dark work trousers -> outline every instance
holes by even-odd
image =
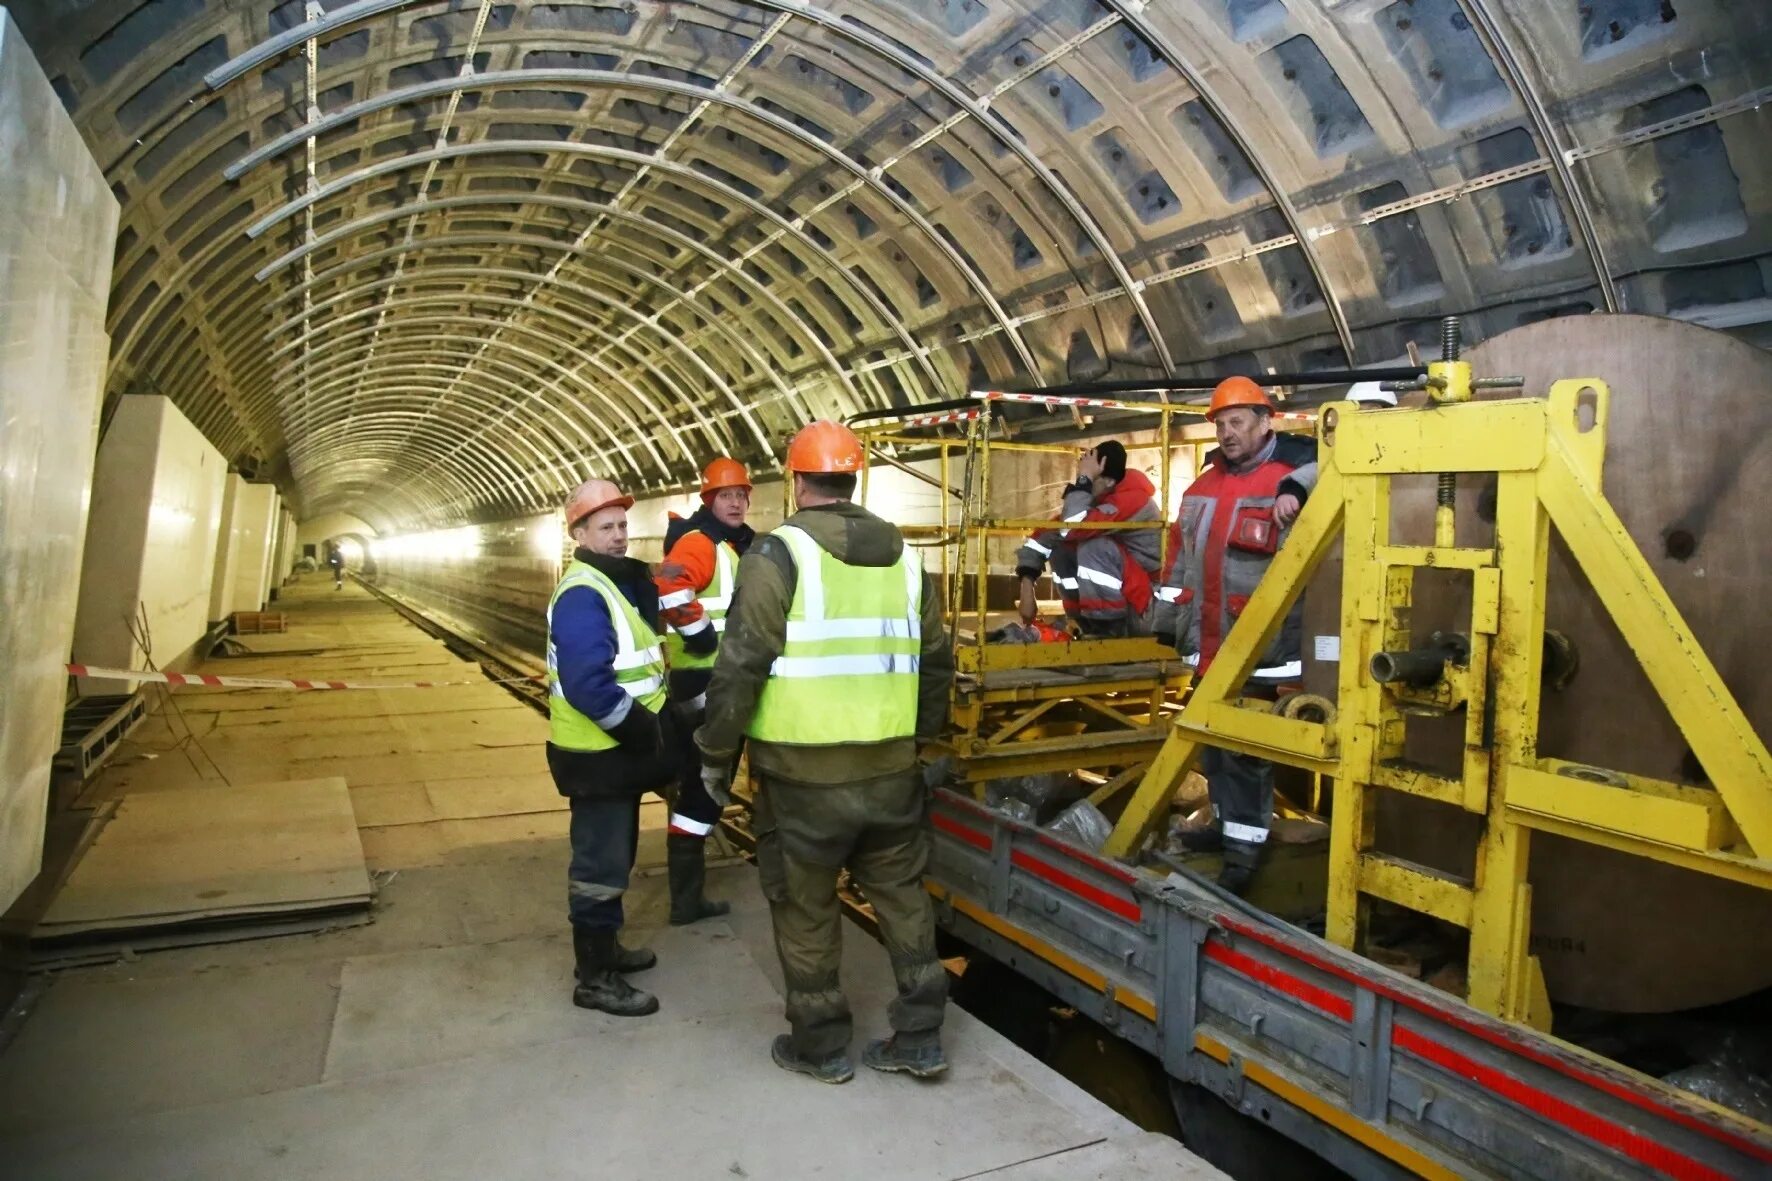
[[[1108,577],[1118,578],[1123,567],[1124,551],[1113,538],[1095,537],[1077,544],[1063,543],[1055,546],[1049,560],[1053,578],[1061,592],[1067,615],[1077,619],[1084,636],[1092,639],[1151,635],[1154,619],[1154,601],[1141,613],[1133,609],[1126,599],[1123,590],[1095,580],[1078,569],[1085,565],[1093,572],[1111,571]]]
[[[898,993],[887,1009],[889,1024],[901,1042],[911,1044],[938,1039],[949,981],[936,953],[933,907],[922,881],[931,850],[922,782],[913,773],[851,785],[802,785],[773,780],[762,783],[755,815],[760,885],[770,906],[776,944],[786,983],[786,1009],[796,1054],[817,1061],[847,1049],[853,1033],[853,1017],[839,981],[841,950],[841,906],[836,889],[845,867],[876,912]]]
[[[700,753],[693,740],[693,735],[705,719],[705,710],[691,707],[687,701],[675,707],[683,720],[682,739],[678,752],[679,762],[674,789],[670,799],[669,833],[696,837],[705,839],[719,821],[722,810],[708,794],[701,779],[702,761]]]
[[[637,851],[640,799],[638,793],[604,797],[580,796],[570,797],[570,832],[571,854],[568,875],[568,910],[573,925],[606,930],[620,929],[624,922],[623,896],[627,890]]]
[[[1200,759],[1201,770],[1208,782],[1209,796],[1226,841],[1256,846],[1266,843],[1273,805],[1274,787],[1273,765],[1267,760],[1208,746],[1202,749]]]

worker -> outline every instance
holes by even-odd
[[[327,563],[333,572],[335,580],[335,590],[342,590],[342,580],[346,562],[342,546],[336,541],[327,541]]]
[[[1257,586],[1316,482],[1317,466],[1314,437],[1273,431],[1273,406],[1263,389],[1247,377],[1230,377],[1216,385],[1205,417],[1215,426],[1218,448],[1208,457],[1206,469],[1186,490],[1171,538],[1170,565],[1159,591],[1158,629],[1204,675]],[[1215,815],[1211,828],[1183,835],[1183,844],[1192,851],[1222,851],[1224,860],[1218,884],[1240,894],[1252,878],[1268,836],[1273,800],[1273,767],[1266,760],[1207,746],[1200,757]],[[1293,608],[1243,691],[1245,696],[1275,697],[1278,686],[1301,679],[1302,602]]]
[[[1109,637],[1152,634],[1154,578],[1159,574],[1162,512],[1154,500],[1155,490],[1145,473],[1127,467],[1127,451],[1122,443],[1110,439],[1082,453],[1075,480],[1065,487],[1058,528],[1042,530],[1029,537],[1017,552],[1016,566],[1020,581],[1020,614],[1024,624],[1032,624],[1037,614],[1034,585],[1049,562],[1067,613],[1086,636]],[[1150,530],[1090,530],[1088,522],[1151,521]]]
[[[852,1014],[838,980],[841,928],[838,879],[845,868],[873,907],[892,966],[898,993],[888,1010],[892,1035],[867,1044],[862,1061],[874,1069],[931,1078],[947,1070],[940,1035],[948,980],[936,953],[934,916],[922,879],[930,854],[925,787],[917,766],[917,740],[935,737],[946,723],[953,664],[936,587],[896,527],[850,502],[864,461],[861,443],[847,427],[818,420],[794,436],[785,459],[798,509],[781,527],[759,538],[739,563],[734,597],[708,692],[706,719],[697,733],[705,782],[716,801],[725,799],[739,745],[747,739],[755,802],[756,855],[786,985],[785,1008],[791,1031],[774,1039],[771,1056],[779,1066],[834,1084],[851,1079]]]
[[[671,517],[666,527],[665,555],[656,582],[662,616],[672,629],[667,638],[670,696],[686,726],[678,752],[680,761],[666,839],[671,924],[680,925],[726,914],[730,904],[705,898],[705,842],[722,812],[702,787],[700,757],[693,741],[693,729],[700,724],[706,694],[735,581],[737,564],[755,535],[745,522],[753,489],[745,466],[732,458],[720,457],[707,464],[701,478],[701,506],[688,518]]]
[[[568,906],[577,971],[574,1004],[626,1017],[657,1012],[657,998],[629,984],[624,975],[653,967],[657,956],[649,950],[624,948],[618,937],[624,921],[623,901],[636,855],[640,798],[645,791],[664,791],[673,777],[683,736],[667,703],[666,670],[654,581],[646,563],[627,557],[627,511],[634,501],[609,480],[591,479],[571,494],[564,515],[576,550],[549,602],[547,661],[550,715],[547,761],[558,790],[569,799],[571,857],[568,874]]]

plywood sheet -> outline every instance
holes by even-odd
[[[172,790],[126,798],[47,911],[37,933],[40,938],[164,925],[228,915],[251,915],[336,906],[345,900],[368,900],[371,890],[349,794],[342,778]]]

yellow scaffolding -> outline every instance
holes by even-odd
[[[1180,448],[1195,448],[1195,472],[1209,438],[1176,438],[1174,418],[1202,414],[1200,406],[1056,395],[979,392],[977,406],[938,415],[908,411],[902,421],[855,425],[869,453],[860,493],[865,503],[872,464],[883,463],[937,487],[940,510],[936,525],[904,529],[910,543],[940,548],[946,616],[953,628],[957,674],[952,702],[953,727],[945,742],[960,772],[982,794],[985,781],[1055,771],[1086,771],[1103,779],[1099,799],[1128,786],[1159,749],[1167,732],[1167,715],[1179,706],[1192,674],[1171,648],[1148,636],[1031,644],[990,643],[990,540],[1050,528],[1056,521],[995,515],[991,507],[994,467],[1006,454],[1076,455],[1075,445],[1018,441],[995,409],[1005,401],[1031,402],[1069,411],[1080,427],[1085,409],[1109,409],[1154,417],[1156,441],[1126,444],[1129,452],[1156,450],[1161,457],[1158,495],[1167,516],[1172,455]],[[1167,562],[1169,535],[1167,519],[1157,522],[1091,522],[1091,530],[1160,529],[1160,562]],[[931,477],[897,458],[900,452],[935,451],[939,476]]]

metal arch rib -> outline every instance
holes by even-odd
[[[471,236],[452,236],[444,234],[437,238],[421,239],[388,248],[352,259],[315,276],[315,284],[322,284],[332,277],[341,277],[348,271],[357,270],[374,262],[382,261],[391,254],[403,254],[407,252],[416,252],[420,246],[447,245],[457,249],[462,241],[470,241]],[[666,346],[688,359],[690,364],[697,369],[734,404],[734,410],[743,412],[742,404],[737,403],[737,393],[718,372],[705,360],[699,350],[689,348],[679,336],[671,332],[664,332],[662,325],[655,330]],[[766,369],[764,359],[755,349],[746,349],[747,341],[719,316],[708,322],[716,327],[721,336],[750,359],[758,367],[758,371],[773,375],[773,369]],[[559,279],[554,281],[564,291],[571,291],[588,300],[603,301],[617,300],[617,297],[584,284],[562,284]],[[649,272],[605,255],[601,261],[617,266],[617,270],[642,280],[656,280]],[[412,275],[422,278],[453,268],[429,268],[417,265]],[[769,441],[755,424],[755,419],[749,415],[743,415],[751,422],[759,443],[767,447]],[[528,275],[528,271],[516,271],[490,270],[483,273],[497,273],[501,275]],[[372,284],[346,288],[339,296],[346,296],[355,288],[357,292],[373,285]],[[274,308],[287,300],[287,295],[268,302]],[[776,377],[776,386],[787,395],[787,386]],[[552,239],[522,238],[533,243],[541,243]],[[463,272],[477,275],[483,271],[467,270]],[[729,429],[724,429],[729,441],[732,436]],[[672,291],[671,285],[666,285],[666,291]],[[667,353],[654,353],[654,356],[663,356]]]
[[[597,326],[550,304],[546,305],[512,299],[508,297],[456,288],[453,293],[407,299],[389,298],[376,307],[327,318],[316,324],[312,323],[311,309],[266,330],[267,340],[298,324],[306,322],[310,326],[301,339],[308,339],[336,323],[357,318],[367,312],[395,309],[404,306],[434,305],[446,300],[452,303],[472,302],[493,303],[502,306],[526,306],[541,309],[599,339],[608,341],[612,335]],[[629,391],[646,411],[656,416],[670,433],[684,457],[694,463],[694,458],[683,441],[680,430],[666,418],[663,409],[652,404],[651,399],[628,379],[598,361],[593,364]],[[638,368],[651,370],[666,388],[667,393],[674,393],[687,407],[693,405],[676,384],[642,359]],[[361,286],[335,297],[339,299],[393,285],[410,284],[412,280],[402,276],[379,283]],[[577,345],[568,345],[569,349],[578,356]],[[282,355],[283,348],[273,355]]]
[[[325,388],[328,395],[343,389],[343,379],[356,379],[373,363],[377,368],[377,380],[362,387],[377,392],[407,378],[445,378],[454,372],[449,366],[416,363],[412,360],[430,355],[413,351],[410,346],[427,342],[444,343],[456,338],[430,334],[413,337],[402,333],[391,336],[392,347],[371,356],[364,347],[353,350],[352,363],[341,366]],[[560,438],[548,438],[552,452],[548,460],[529,473],[514,472],[509,486],[526,487],[538,501],[548,495],[563,492],[577,482],[583,463],[583,455],[575,456]],[[475,404],[480,396],[492,398],[508,395],[512,400],[503,406],[504,417],[515,416],[524,399],[534,396],[528,386],[515,378],[534,379],[534,374],[496,358],[464,387],[477,397],[463,399],[469,404]],[[548,433],[548,419],[532,412],[532,418],[544,435]],[[384,372],[382,357],[390,361]]]
[[[545,376],[543,370],[546,358],[531,352],[523,344],[504,345],[505,352],[533,361],[538,365],[538,370],[523,369],[514,364],[500,364],[530,382],[538,382],[556,394],[567,404],[577,408],[578,404],[557,380]],[[600,459],[606,459],[610,452],[589,435],[576,417],[561,414],[557,420],[569,425],[588,451],[595,452]],[[481,338],[465,333],[448,333],[429,338],[438,343],[461,341],[476,341]],[[408,317],[401,321],[407,327],[438,327],[440,322],[434,317]],[[333,338],[333,347],[371,334],[371,329],[362,329]],[[524,387],[526,394],[540,403],[543,408],[557,412],[559,408],[550,405],[531,389]],[[446,324],[466,324],[483,327],[481,323],[465,317],[450,317]]]
[[[319,311],[344,300],[370,292],[398,286],[418,287],[442,281],[492,278],[519,281],[532,277],[530,272],[498,267],[453,267],[431,268],[418,267],[404,274],[351,286],[330,297],[313,302],[310,311]],[[570,306],[588,312],[587,302],[599,309],[627,310],[615,297],[582,285],[556,280],[554,286],[560,292],[571,297]],[[735,392],[724,380],[695,350],[682,347],[681,342],[667,333],[661,333],[666,345],[687,358],[710,384],[724,393],[735,409],[742,409]],[[664,353],[643,354],[631,345],[624,345],[624,354],[633,364],[656,373],[660,382],[674,389],[680,388],[662,372],[656,358],[672,355]],[[718,419],[698,415],[696,424],[719,447],[728,447],[732,442],[730,431],[722,429],[723,443],[711,427]],[[304,320],[304,315],[296,315],[268,329],[274,335]],[[598,333],[601,339],[610,339],[610,333]]]
[[[447,482],[458,489],[469,499],[481,498],[491,503],[497,503],[499,499],[495,490],[496,477],[476,470],[472,464],[457,460],[423,469],[438,477],[447,477]],[[289,456],[292,470],[310,461],[310,453],[324,448],[335,434],[344,433],[350,437],[340,442],[339,446],[349,446],[360,451],[378,436],[372,432],[365,434],[362,428],[340,421],[317,430],[310,436],[304,436],[299,453],[292,450]],[[414,434],[436,443],[441,440],[440,427],[423,428],[418,422],[405,429],[403,437],[410,439]],[[412,484],[409,480],[388,490],[390,494],[398,494]],[[408,447],[387,457],[391,460],[411,453]],[[443,503],[439,497],[433,503]],[[323,463],[323,458],[313,461]]]
[[[1511,87],[1533,125],[1562,195],[1571,212],[1597,278],[1605,310],[1612,313],[1619,310],[1618,294],[1592,214],[1579,189],[1564,148],[1548,111],[1530,83],[1499,23],[1483,0],[1459,0],[1460,6],[1471,21],[1491,59]]]
[[[591,253],[592,247],[579,247],[551,238],[503,232],[456,235],[437,235],[358,255],[314,275],[314,284],[324,283],[358,267],[409,252],[417,252],[437,247],[517,246]],[[767,360],[745,336],[733,329],[724,316],[710,316],[697,311],[698,315],[711,325],[786,396],[790,393]],[[684,294],[679,288],[635,264],[599,251],[599,259],[617,270],[677,297]],[[803,323],[783,303],[767,289],[740,268],[727,270],[734,283],[744,284],[792,326]],[[611,245],[644,259],[651,258],[635,243],[611,239]],[[693,251],[707,249],[685,235],[665,239]],[[750,424],[760,444],[767,448],[770,442],[753,419]],[[268,301],[273,308],[299,292],[291,291]],[[660,323],[655,330],[681,345]],[[705,257],[724,265],[719,256],[707,251]],[[495,194],[479,194],[475,197],[499,197]],[[677,232],[655,227],[671,236]],[[352,226],[365,224],[361,219]]]
[[[411,394],[422,394],[433,398],[442,387],[442,378],[433,378],[421,385],[378,385],[373,388],[374,397],[367,397],[371,387],[366,387],[365,408],[338,447],[311,447],[302,453],[303,465],[331,463],[341,449],[348,451],[361,441],[363,424],[375,422],[393,410],[412,410]],[[500,501],[514,510],[525,508],[532,498],[505,494],[505,488],[520,487],[508,474],[502,473],[486,481],[486,486],[476,491],[486,509],[496,511]],[[401,465],[422,470],[428,460],[414,459],[410,465]],[[402,458],[413,456],[412,448],[408,444],[398,450]],[[451,458],[450,464],[469,462],[465,457]],[[453,418],[440,420],[449,425],[460,421]],[[439,499],[439,508],[449,502]],[[531,483],[527,486],[532,490],[537,486]]]
[[[1101,258],[1109,264],[1128,301],[1132,304],[1166,372],[1174,373],[1174,364],[1158,324],[1142,293],[1143,285],[1134,280],[1098,222],[1053,171],[981,100],[889,41],[861,27],[796,0],[750,0],[758,6],[791,13],[870,50],[930,86],[960,108],[973,112],[979,123],[1034,173],[1088,236]],[[1102,0],[1111,9],[1120,9],[1121,19],[1127,19],[1124,9],[1108,0]],[[1038,369],[1029,364],[1029,372],[1037,375]]]
[[[463,292],[452,295],[419,297],[388,301],[388,307],[430,307],[444,305],[457,308],[479,302],[504,304],[516,301],[475,293]],[[273,350],[272,357],[282,356],[314,339],[325,339],[339,324],[377,313],[378,308],[372,307],[334,318],[305,332]],[[637,436],[666,478],[671,476],[670,467],[648,433],[641,431],[638,421],[619,403],[605,399],[603,403],[614,409],[625,425]],[[660,413],[633,385],[608,367],[599,365],[604,374],[627,389],[639,404],[655,415]],[[644,478],[638,464],[633,462],[631,446],[619,441],[614,431],[606,426],[613,449],[627,459],[636,477]],[[582,350],[533,329],[529,335],[566,349],[573,356],[582,356]],[[570,377],[573,372],[557,361],[553,364]],[[679,449],[687,457],[689,452],[674,433]],[[556,311],[558,317],[570,323],[577,319]],[[594,391],[583,378],[578,378],[579,383]]]
[[[1155,28],[1144,14],[1145,5],[1131,0],[1099,0],[1108,7],[1121,14],[1126,23],[1153,45],[1180,73],[1195,91],[1199,99],[1221,124],[1232,141],[1243,154],[1275,203],[1321,291],[1335,331],[1350,364],[1358,362],[1352,331],[1341,303],[1316,250],[1314,241],[1304,227],[1298,210],[1287,192],[1277,184],[1272,172],[1252,146],[1239,124],[1229,117],[1225,105],[1200,72],[1181,53],[1174,43]]]
[[[502,298],[495,300],[490,297],[468,293],[457,296],[428,297],[402,301],[399,306],[433,306],[445,304],[455,306],[476,301],[487,302],[507,302]],[[272,351],[272,356],[281,356],[317,334],[330,332],[337,324],[376,311],[373,307],[349,315],[335,318],[327,324],[310,330]],[[629,429],[639,436],[666,477],[671,475],[669,467],[636,420],[618,403],[611,401],[606,403],[615,408]],[[521,347],[507,346],[501,342],[500,346],[537,363],[553,368],[582,385],[588,384],[559,361]],[[620,442],[613,429],[606,424],[601,424],[609,436],[611,449],[627,459],[636,476],[643,478],[643,474],[631,455],[632,447]],[[407,323],[437,321],[484,327],[484,322],[465,315],[457,317],[402,317]],[[536,329],[514,329],[554,345],[563,344],[558,339]],[[570,403],[574,402],[573,395],[552,381],[549,387]],[[576,346],[565,344],[567,351],[575,356],[582,352]],[[605,369],[612,379],[627,385],[623,378]],[[563,319],[570,321],[576,318],[557,313]],[[354,333],[336,339],[351,339]],[[644,398],[638,398],[642,405],[646,404]]]
[[[439,444],[450,437],[448,426],[439,422],[423,420],[417,410],[387,409],[360,423],[336,420],[303,437],[291,452],[291,464],[323,463],[333,448],[359,448],[373,439],[386,438],[391,442],[407,441],[416,436],[432,444]],[[498,481],[517,471],[488,461],[486,455],[478,453],[469,456],[414,460],[412,465],[417,473],[452,472],[459,474],[458,484],[467,499],[481,498],[491,508],[502,502],[516,508],[518,503],[500,495]],[[389,420],[403,421],[399,434],[389,435],[377,430],[375,426]],[[404,458],[413,454],[411,446],[397,447],[389,458]],[[406,481],[389,489],[395,493],[409,486],[412,481]]]
[[[449,367],[435,364],[410,364],[409,359],[435,358],[434,347],[476,339],[470,337],[428,332],[416,335],[396,332],[388,349],[374,355],[365,347],[335,351],[335,355],[343,358],[335,373],[355,375],[379,356],[402,362],[390,370],[404,373],[423,368],[454,372]],[[518,403],[538,399],[529,384],[537,380],[537,374],[501,358],[489,360],[486,370],[477,373],[470,388],[489,397],[508,392]],[[549,424],[559,419],[540,412],[556,409],[540,402],[540,408],[531,416],[554,449],[556,465],[563,471],[578,471],[577,459],[570,449],[566,431],[549,430]],[[604,453],[591,443],[579,424],[568,420],[571,427],[599,457]],[[366,329],[349,335],[360,340],[370,334]],[[416,352],[413,346],[431,346],[432,351]],[[409,317],[407,327],[415,326]]]
[[[523,429],[508,429],[508,443],[533,461],[535,473],[565,467],[566,450],[560,441],[551,436],[546,419],[526,405],[524,389],[513,382],[500,381],[497,388],[490,384],[477,386],[472,397],[462,399],[464,407],[490,415],[518,418]],[[451,371],[445,366],[421,364],[377,366],[376,373],[384,393],[394,387],[395,379],[427,382],[435,374],[446,374]],[[355,415],[355,405],[348,396],[337,396],[341,390],[340,371],[336,370],[314,382],[311,393],[323,408],[350,408]],[[437,416],[466,430],[480,421],[470,413],[453,412]],[[397,387],[413,393],[434,392],[428,385],[406,384]],[[549,450],[545,450],[531,439],[531,433],[538,434],[547,441]]]
[[[591,247],[575,247],[555,239],[507,232],[433,236],[363,254],[315,274],[313,282],[320,283],[351,269],[410,251],[414,252],[445,246],[452,248],[487,245],[528,247],[590,253]],[[740,268],[735,268],[696,241],[663,226],[646,226],[674,244],[699,252],[727,271],[735,282],[754,292],[791,326],[801,326],[801,332],[810,337],[799,318],[773,293]],[[783,397],[792,397],[790,389],[777,376],[771,363],[741,334],[735,331],[723,317],[696,313],[715,327],[763,374],[772,380]],[[684,294],[662,278],[626,262],[603,254],[601,260],[614,264],[620,270],[676,296]],[[374,214],[340,227],[343,236],[398,217]],[[755,421],[748,419],[754,435],[765,449],[772,444]],[[616,242],[624,250],[646,257],[633,243]],[[273,307],[299,292],[291,291],[268,301]],[[564,201],[574,201],[576,207],[598,208],[596,203],[577,203],[575,199],[559,198]],[[829,363],[841,369],[833,356]],[[661,323],[656,330],[667,335]],[[449,198],[445,200],[469,200],[473,198]],[[322,239],[322,245],[337,239]]]
[[[312,253],[363,229],[401,216],[404,206],[396,209],[368,215],[330,229],[313,240],[292,249],[256,272],[255,278],[263,280]],[[858,405],[865,404],[865,400],[833,353],[812,333],[804,328],[804,321],[787,309],[778,296],[746,275],[745,287],[763,292],[772,309],[779,309],[789,322],[802,326],[806,345],[816,352],[848,390]],[[742,274],[743,269],[720,257],[705,246],[664,227],[646,223],[634,216],[623,216],[623,211],[612,211],[612,215],[646,228],[657,236],[683,243],[714,262],[724,271]],[[572,244],[548,239],[547,244],[556,249],[569,250]],[[574,199],[543,194],[552,200],[567,201]],[[580,207],[599,208],[599,203],[586,202]]]
[[[844,275],[847,284],[884,324],[896,328],[905,347],[915,353],[923,352],[884,309],[872,292],[802,229],[802,218],[789,219],[763,203],[688,166],[624,149],[567,141],[508,140],[457,144],[383,161],[335,180],[276,209],[248,227],[247,234],[255,239],[270,227],[355,184],[428,162],[465,156],[521,152],[578,155],[615,160],[638,166],[644,165],[718,193],[729,202],[749,208],[787,234],[827,266],[829,275]],[[1008,336],[1030,372],[1039,372],[1034,358],[1016,326],[983,279],[927,219],[855,161],[785,120],[779,120],[795,137],[826,150],[832,160],[871,186],[921,232],[964,278]],[[696,88],[653,79],[653,88],[720,101],[737,102]],[[758,109],[744,107],[755,116],[771,122],[780,118]]]
[[[1150,338],[1167,373],[1175,368],[1163,335],[1142,293],[1142,286],[1134,280],[1098,222],[1060,179],[983,101],[887,39],[800,0],[752,0],[758,7],[793,15],[867,49],[935,89],[956,106],[971,113],[1040,180],[1088,236],[1096,251],[1108,264]],[[205,83],[212,91],[303,42],[406,5],[417,0],[359,0],[271,38],[205,74]],[[1015,330],[1006,328],[1030,374],[1039,371]],[[1128,6],[1119,0],[1106,0],[1108,7],[1130,22]],[[1326,298],[1339,322],[1340,314],[1332,293],[1319,274]],[[1308,257],[1312,257],[1309,245],[1300,243]],[[1352,359],[1352,343],[1344,342]],[[1276,201],[1284,199],[1275,191]]]
[[[535,352],[522,345],[500,344],[503,351],[535,363],[538,370],[531,371],[510,367],[530,380],[541,384],[558,396],[565,405],[581,408],[574,396],[562,386],[559,380],[545,375],[550,368],[571,377],[571,371],[557,361]],[[485,321],[468,316],[443,316],[428,314],[403,316],[397,326],[431,328],[465,327],[485,328]],[[611,452],[592,441],[575,419],[568,417],[566,421],[575,427],[589,449],[595,450],[605,460]],[[599,423],[614,445],[614,450],[627,458],[636,475],[640,474],[626,447],[615,441],[614,433],[607,424]],[[370,335],[375,329],[364,328],[336,336],[331,340],[334,346]],[[446,339],[476,342],[481,338],[465,332],[447,334]],[[518,328],[519,332],[528,336],[554,340],[536,329]],[[561,407],[549,407],[557,412]]]
[[[419,504],[424,515],[442,516],[448,503],[444,496],[458,486],[460,477],[446,469],[427,471],[430,482],[422,486],[422,492],[391,492],[386,487],[386,474],[392,470],[404,475],[413,470],[411,463],[402,460],[401,453],[392,440],[397,437],[383,429],[349,441],[348,452],[342,459],[329,454],[317,457],[312,462],[330,470],[338,470],[341,465],[353,465],[361,470],[370,467],[369,460],[381,463],[376,482],[378,494]],[[316,477],[309,478],[319,497],[323,498],[329,486],[335,486],[337,482]],[[488,493],[476,492],[474,496],[485,498]]]

